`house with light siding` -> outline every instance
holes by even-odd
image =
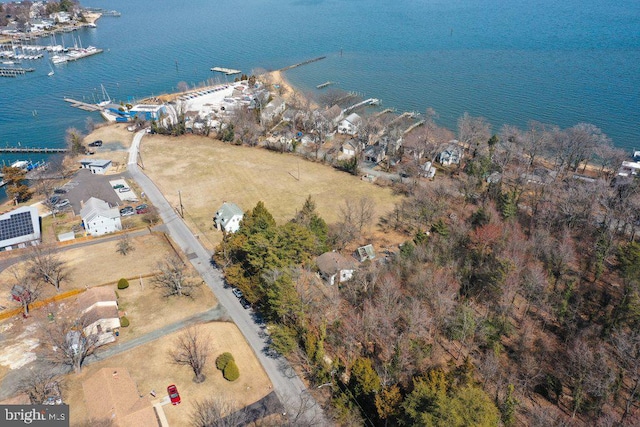
[[[98,236],[119,231],[121,231],[122,227],[119,209],[110,207],[108,203],[95,197],[92,197],[84,203],[80,213],[86,232],[94,236]]]

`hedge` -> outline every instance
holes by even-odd
[[[226,380],[230,381],[234,381],[238,379],[240,374],[239,369],[236,364],[234,360],[229,360],[225,367],[223,371],[223,375]]]
[[[216,365],[217,369],[223,371],[229,362],[235,362],[234,358],[231,353],[227,352],[220,354],[216,359]]]
[[[127,327],[131,324],[130,323],[127,317],[124,316],[120,318],[120,321],[121,327]]]
[[[121,290],[124,289],[125,289],[129,287],[129,283],[127,279],[123,278],[122,278],[118,281],[117,288]]]

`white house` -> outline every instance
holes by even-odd
[[[40,220],[38,211],[36,207],[28,206],[23,206],[0,216],[0,250],[8,250],[26,247],[27,244],[35,245],[39,243],[41,235]]]
[[[110,168],[112,164],[112,160],[92,159],[80,159],[81,167],[85,169],[89,169],[93,174],[105,174]]]
[[[238,230],[243,217],[243,211],[236,204],[232,203],[224,202],[222,206],[217,211],[213,220],[217,229],[229,233],[234,233]]]
[[[357,154],[358,148],[360,144],[356,141],[353,139],[351,139],[347,141],[341,146],[341,150],[344,158],[351,158],[355,156]]]
[[[89,289],[80,295],[77,300],[78,307],[83,319],[83,329],[85,336],[95,336],[99,345],[115,341],[114,333],[121,326],[120,321],[117,302],[115,293],[113,289],[104,287],[97,287]]]
[[[618,175],[623,177],[634,176],[638,175],[640,172],[640,162],[623,161],[621,166],[618,172]]]
[[[268,123],[272,121],[284,112],[286,108],[286,104],[283,98],[278,97],[274,97],[261,111],[261,119],[263,123]]]
[[[338,127],[338,133],[352,135],[356,135],[359,129],[362,124],[362,119],[357,113],[353,113],[348,116],[339,122]]]
[[[459,164],[463,156],[463,152],[461,147],[456,144],[452,143],[444,150],[438,154],[437,159],[438,162],[445,166],[448,166],[454,164]]]
[[[111,208],[108,203],[92,196],[84,205],[80,211],[80,214],[84,224],[85,230],[93,236],[97,236],[122,230],[122,228],[119,209],[115,208]]]
[[[433,165],[431,161],[427,161],[425,164],[421,165],[421,173],[420,171],[421,176],[431,179],[434,178],[434,177],[436,173],[436,169]]]
[[[354,263],[349,260],[337,252],[327,252],[316,258],[316,262],[321,278],[331,285],[344,282],[352,278],[355,268]]]

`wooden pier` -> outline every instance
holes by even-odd
[[[334,83],[330,81],[326,81],[328,82],[325,82],[316,86],[317,89],[322,89],[330,85],[334,84]]]
[[[77,108],[87,111],[100,111],[104,108],[100,106],[99,105],[87,103],[69,98],[64,98],[64,101],[68,102],[72,104],[71,106]]]
[[[403,133],[403,134],[407,134],[417,127],[423,125],[425,122],[425,120],[421,120],[417,122],[408,127]]]
[[[322,56],[320,57],[314,58],[309,60],[282,68],[277,71],[285,71],[315,62],[319,61],[326,58],[326,56]]]
[[[375,117],[379,117],[385,114],[392,113],[394,112],[394,110],[390,108],[388,108],[375,114]]]
[[[228,68],[220,67],[214,67],[210,69],[212,70],[210,71],[223,73],[226,75],[231,75],[240,74],[241,72],[241,70],[232,69]]]
[[[49,154],[54,153],[63,153],[69,151],[65,148],[49,148],[27,147],[9,147],[0,147],[0,153],[45,153]]]
[[[370,98],[366,100],[365,100],[346,108],[341,113],[346,114],[360,107],[365,106],[369,106],[380,105],[381,101],[379,99],[375,98]]]
[[[0,77],[15,77],[19,75],[23,75],[27,73],[27,72],[31,72],[35,71],[35,68],[16,68],[4,67],[0,67]]]

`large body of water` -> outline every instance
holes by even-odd
[[[46,60],[34,61],[37,71],[19,78],[0,78],[0,144],[63,147],[65,130],[71,126],[84,130],[87,116],[99,121],[99,115],[70,108],[63,97],[100,101],[102,84],[112,98],[125,101],[175,90],[181,80],[193,85],[217,76],[209,70],[213,65],[249,71],[260,68],[275,69],[325,54],[327,59],[286,72],[289,80],[303,90],[314,91],[316,85],[325,81],[338,82],[339,88],[382,99],[384,107],[423,112],[430,106],[439,113],[440,123],[455,130],[457,118],[465,112],[488,118],[496,131],[505,123],[524,127],[530,119],[566,127],[582,122],[592,122],[613,139],[615,145],[627,149],[640,148],[640,3],[636,0],[609,2],[598,0],[398,0],[272,0],[220,1],[82,0],[83,5],[120,10],[122,17],[101,17],[96,28],[65,34],[65,45],[80,42],[105,49],[103,54],[55,67],[55,75],[48,78],[49,66]],[[3,154],[0,159],[8,163],[17,158]]]

